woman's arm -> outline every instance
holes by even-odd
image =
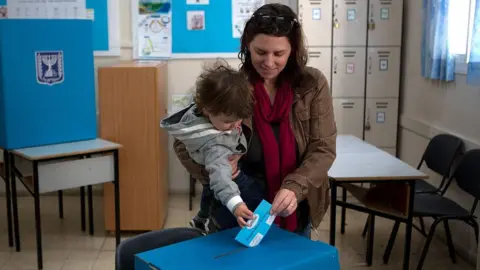
[[[317,188],[328,182],[328,172],[336,157],[336,142],[337,130],[334,118],[332,99],[330,95],[327,81],[323,74],[319,71],[315,70],[315,76],[317,79],[318,85],[310,107],[310,119],[309,142],[301,165],[291,174],[285,177],[282,187],[290,190],[295,193],[298,202],[302,201],[307,195],[308,189],[308,184],[312,185]]]
[[[208,172],[206,171],[204,166],[196,163],[190,156],[184,144],[180,140],[175,139],[173,146],[175,152],[179,160],[189,173],[196,179],[203,184],[208,184],[209,182]]]

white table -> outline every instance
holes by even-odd
[[[409,269],[410,246],[412,231],[412,214],[415,185],[415,180],[426,179],[427,175],[386,152],[350,135],[338,135],[337,140],[337,157],[328,173],[331,185],[330,244],[335,246],[336,218],[336,206],[342,206],[341,230],[344,234],[345,226],[345,212],[346,208],[352,209],[370,214],[369,223],[369,235],[367,251],[367,264],[372,265],[374,217],[379,216],[390,219],[406,222],[406,235],[404,253],[404,262],[403,269]],[[346,203],[346,197],[347,189],[361,204]],[[367,183],[375,185],[369,189],[353,185],[356,183]],[[337,200],[337,187],[343,187],[342,201]]]
[[[13,219],[15,234],[15,240],[17,251],[20,251],[20,241],[18,219],[18,208],[16,194],[16,177],[18,177],[34,198],[35,213],[38,269],[43,269],[43,264],[40,211],[40,194],[68,189],[88,186],[110,182],[113,182],[115,186],[115,222],[116,228],[115,233],[117,247],[120,242],[120,217],[118,152],[122,145],[100,139],[89,140],[20,149],[9,150],[9,156],[11,172],[12,201],[13,205]],[[33,163],[33,177],[24,177],[15,166],[14,156],[23,158]]]

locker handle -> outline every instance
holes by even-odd
[[[366,116],[365,127],[364,126],[365,131],[369,131],[371,130],[370,119],[370,115],[369,111],[371,111],[367,108]]]
[[[371,74],[372,70],[372,58],[373,57],[369,56],[368,69],[368,73]]]
[[[334,57],[334,67],[333,72],[336,73],[337,73],[337,57]]]

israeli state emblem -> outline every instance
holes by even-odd
[[[59,84],[64,81],[64,62],[63,51],[45,51],[41,52],[36,52],[36,71],[37,83],[42,84],[50,85]]]

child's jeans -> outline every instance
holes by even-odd
[[[233,180],[237,183],[241,194],[240,195],[247,206],[253,213],[264,197],[264,193],[260,185],[254,179],[249,177],[241,171],[237,178]],[[222,230],[239,226],[235,216],[230,211],[226,206],[216,204],[212,209],[211,216],[213,220],[215,227]],[[202,201],[204,199],[202,193]]]

